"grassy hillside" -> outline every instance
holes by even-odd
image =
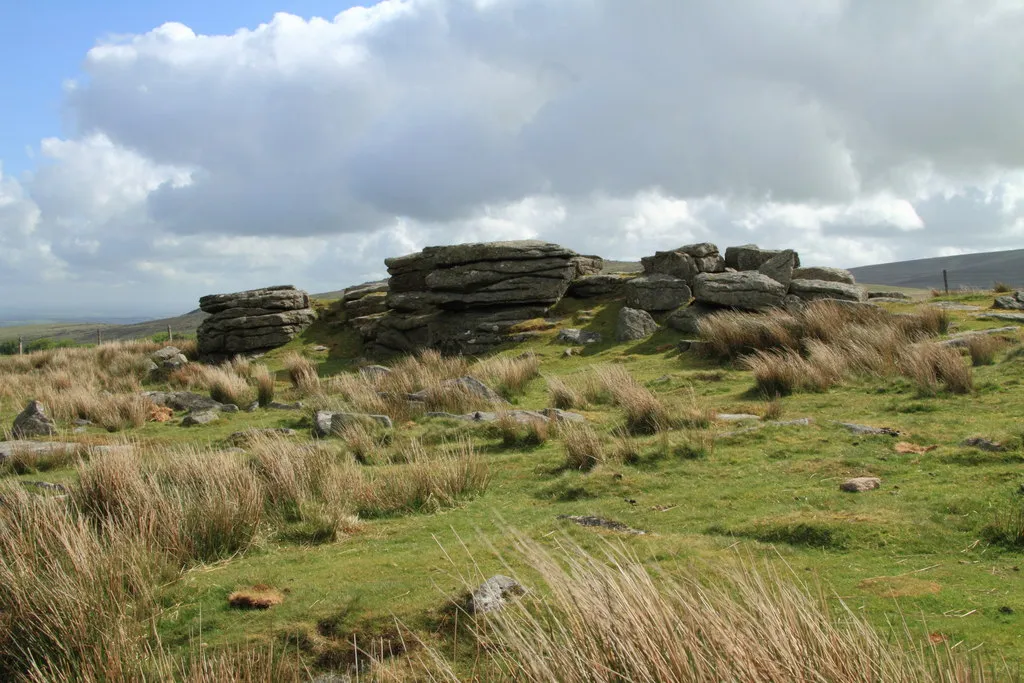
[[[972,288],[989,289],[998,281],[1016,287],[1024,287],[1024,249],[971,254],[914,260],[852,268],[852,272],[859,282],[869,282],[881,285],[930,289],[943,289],[942,271],[946,269],[950,289]]]
[[[910,325],[911,317],[856,321],[832,344],[856,365],[811,344],[804,356],[779,356],[776,363],[800,361],[802,374],[776,382],[788,395],[765,395],[763,366],[756,377],[744,362],[678,351],[679,335],[665,328],[642,342],[611,342],[620,301],[562,301],[555,329],[538,321],[536,339],[485,359],[394,359],[388,380],[360,380],[360,349],[349,333],[318,322],[299,340],[266,356],[277,400],[304,402],[304,411],[268,409],[222,415],[210,424],[188,428],[139,414],[134,391],[167,385],[140,379],[131,365],[151,347],[125,347],[93,366],[102,348],[0,361],[0,421],[8,426],[29,397],[46,401],[65,438],[87,445],[131,442],[131,456],[91,454],[87,463],[23,456],[2,466],[8,482],[20,483],[20,510],[41,498],[94,522],[74,532],[83,548],[74,576],[59,573],[59,542],[23,575],[0,610],[25,617],[0,623],[0,644],[9,628],[55,666],[102,647],[153,665],[243,647],[247,663],[228,657],[209,666],[265,671],[249,680],[304,680],[305,672],[360,670],[371,680],[448,679],[500,680],[499,642],[523,659],[507,629],[526,622],[492,623],[493,632],[474,633],[454,605],[468,586],[497,573],[514,575],[531,588],[522,605],[547,597],[558,615],[587,608],[571,633],[584,634],[600,606],[560,599],[557,561],[618,551],[623,573],[608,577],[604,560],[577,566],[574,580],[639,612],[618,612],[601,624],[624,647],[656,614],[649,590],[675,605],[699,577],[758,567],[756,596],[735,585],[708,601],[738,612],[728,640],[755,649],[761,635],[792,633],[807,649],[790,663],[825,667],[811,652],[804,618],[845,629],[863,619],[884,636],[878,644],[865,634],[827,640],[824,651],[844,652],[858,666],[829,680],[860,680],[861,667],[890,661],[890,626],[906,652],[932,645],[992,662],[1021,662],[1024,439],[1017,417],[1024,408],[1024,356],[1017,331],[996,336],[989,350],[974,349],[925,362],[936,345],[891,347],[889,360],[843,343]],[[561,407],[583,414],[587,425],[481,424],[425,415],[424,409],[461,413],[493,406],[439,390],[441,379],[467,374],[481,378],[511,402],[498,410]],[[257,396],[258,364],[178,372],[173,383],[246,403]],[[390,414],[395,428],[357,427],[318,442],[309,435],[314,407]],[[36,593],[48,595],[53,614],[95,615],[96,631],[58,624],[59,649],[27,615],[44,607]],[[157,565],[132,564],[140,585],[104,603],[102,566],[126,577],[125,558],[149,558],[162,547]],[[601,332],[605,340],[567,358],[556,334],[561,326]],[[0,584],[15,581],[3,568],[18,550],[16,527],[0,506]],[[31,581],[68,582],[92,595],[84,613]],[[608,645],[586,650],[585,667],[632,667]],[[653,653],[682,654],[706,637],[683,641],[673,626]],[[1003,326],[955,311],[949,333]],[[243,592],[272,596],[270,609],[244,610],[230,605]],[[240,440],[230,436],[248,428],[296,429],[297,435]],[[839,484],[861,476],[879,477],[881,489],[845,494]],[[784,680],[764,662],[725,678]],[[931,322],[943,317],[919,303],[888,308]],[[840,422],[897,430],[899,436],[854,434]],[[790,587],[807,583],[811,597],[790,614]],[[68,485],[71,503],[55,500],[37,481]],[[951,297],[958,304],[989,306],[991,292]],[[686,623],[703,623],[722,609],[701,613],[700,602],[687,610]],[[609,519],[611,528],[580,526],[570,516]],[[656,583],[648,590],[632,570],[633,562],[650,571]],[[426,387],[427,405],[407,405],[403,395]],[[157,640],[172,660],[137,654]],[[731,601],[739,595],[768,601],[765,611]],[[0,671],[11,675],[20,660],[0,654]],[[970,436],[993,441],[992,450],[962,444]],[[85,413],[94,423],[75,434],[73,418]],[[129,375],[115,380],[96,368],[117,366]],[[593,680],[574,676],[544,669],[551,680]],[[81,568],[87,560],[97,567],[93,585]],[[76,386],[101,403],[75,397]],[[271,642],[284,661],[265,654]]]

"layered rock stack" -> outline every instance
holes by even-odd
[[[363,335],[370,353],[377,355],[411,352],[426,348],[435,348],[448,353],[479,353],[516,338],[515,328],[518,323],[541,317],[564,296],[572,279],[599,271],[601,263],[599,257],[583,257],[557,244],[529,240],[430,247],[418,253],[385,260],[389,274],[385,313],[360,316],[353,322]]]
[[[291,286],[277,286],[228,294],[208,295],[200,298],[200,309],[211,314],[200,326],[197,332],[199,354],[205,358],[215,358],[276,348],[289,342],[313,321],[317,315],[311,308],[308,294]]]

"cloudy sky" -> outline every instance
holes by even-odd
[[[1024,0],[388,0],[375,4],[254,0],[218,3],[183,0],[136,3],[42,0],[1,6],[0,113],[0,318],[26,304],[41,312],[172,314],[194,308],[200,294],[290,282],[320,292],[383,276],[383,259],[436,243],[539,237],[610,258],[631,259],[693,241],[796,247],[805,263],[846,266],[1024,246]]]

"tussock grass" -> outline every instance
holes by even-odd
[[[282,362],[293,386],[301,395],[310,396],[321,393],[321,384],[315,363],[296,352],[291,352],[283,357]]]
[[[502,440],[502,444],[507,448],[525,448],[538,446],[547,442],[555,429],[554,425],[546,419],[518,419],[506,411],[498,413],[498,417],[490,431],[497,434]]]
[[[240,374],[237,368],[232,365],[226,365],[219,368],[212,368],[208,370],[209,391],[211,398],[221,403],[232,404],[242,407],[249,405],[257,397],[254,389],[246,380],[244,375]]]
[[[497,356],[481,361],[473,369],[473,373],[479,375],[481,379],[487,383],[505,398],[510,399],[523,393],[530,381],[539,376],[541,360],[537,355],[528,354],[519,357]]]
[[[583,400],[578,391],[567,384],[563,379],[553,376],[545,377],[546,381],[550,404],[557,409],[570,410],[579,407],[583,405]]]
[[[921,343],[909,347],[900,359],[900,366],[904,374],[913,381],[920,394],[934,397],[943,387],[954,394],[965,394],[971,392],[974,388],[972,367],[965,362],[958,349],[933,344]]]
[[[569,423],[561,427],[560,432],[565,459],[565,468],[586,471],[605,461],[604,447],[600,438],[593,428],[586,424]]]
[[[994,364],[998,355],[1011,344],[1007,339],[992,335],[972,335],[965,340],[965,347],[970,357],[972,365],[976,367]]]
[[[794,575],[781,576],[772,566],[741,562],[736,568],[689,570],[674,577],[643,565],[629,550],[609,544],[598,557],[567,541],[553,552],[519,536],[517,550],[540,584],[524,597],[473,623],[476,638],[491,644],[485,651],[495,671],[492,680],[587,682],[619,680],[709,682],[728,680],[757,682],[780,681],[983,681],[984,673],[955,658],[948,649],[905,650],[872,629],[861,616],[840,601],[834,615],[826,597],[802,584]],[[435,673],[434,680],[457,680],[449,668],[443,678]]]
[[[257,390],[257,401],[261,407],[265,407],[274,401],[275,395],[275,379],[273,375],[265,365],[258,365],[253,368],[251,375],[252,380],[255,382]]]
[[[1000,281],[996,281],[993,286],[993,292],[997,294],[1002,294],[1009,293],[1014,291],[1013,287],[1006,283]]]

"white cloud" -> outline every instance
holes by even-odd
[[[18,180],[0,176],[0,234],[5,286],[31,289],[43,276],[60,280],[42,295],[90,302],[100,292],[114,303],[187,307],[206,291],[291,281],[313,289],[335,289],[383,273],[383,257],[451,241],[539,237],[614,258],[633,258],[691,241],[796,246],[806,261],[844,265],[930,256],[947,251],[1017,247],[1024,231],[1024,75],[1017,66],[1024,57],[1024,9],[1018,1],[738,0],[734,2],[659,0],[389,0],[326,20],[278,14],[256,29],[206,36],[176,23],[99,44],[86,55],[83,77],[65,85],[65,107],[76,128],[66,139],[44,139],[36,172]]]

